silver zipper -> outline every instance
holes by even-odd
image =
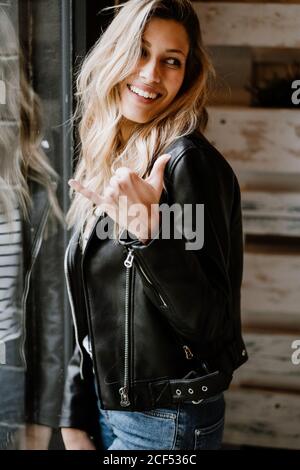
[[[185,353],[186,359],[190,360],[190,358],[191,360],[194,356],[192,352],[188,346],[186,345],[181,346],[183,347]]]
[[[126,279],[125,302],[125,321],[124,344],[124,385],[119,389],[119,393],[121,397],[120,405],[123,407],[127,407],[130,406],[129,393],[129,312],[130,276],[130,271],[132,267],[134,258],[133,249],[129,249],[127,256],[124,262],[124,266],[126,267]]]
[[[42,243],[44,231],[48,217],[49,212],[50,208],[48,207],[43,220],[40,226],[40,235],[35,245],[32,256],[32,260],[31,265],[25,277],[24,284],[24,290],[22,298],[22,315],[23,319],[22,324],[22,339],[20,343],[20,355],[24,365],[24,368],[27,369],[27,362],[25,352],[25,344],[27,335],[26,326],[26,304],[30,283],[31,276],[34,265]]]
[[[77,327],[75,311],[73,299],[71,291],[69,274],[68,269],[68,256],[70,248],[74,238],[77,236],[77,233],[75,232],[70,241],[65,254],[64,263],[64,269],[66,281],[67,291],[71,310],[74,327],[76,344],[79,350],[80,356],[80,376],[83,380],[83,352],[80,345],[78,331],[78,327]]]

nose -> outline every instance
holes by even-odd
[[[155,60],[149,60],[140,67],[139,75],[141,79],[143,79],[149,83],[153,82],[158,83],[160,82],[160,76],[158,64]]]

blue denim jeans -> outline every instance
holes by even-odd
[[[207,449],[218,450],[221,446],[224,425],[225,403],[223,393],[202,401],[198,404],[180,404],[165,408],[159,408],[140,412],[112,411],[100,409],[100,421],[102,445],[103,450],[202,450]]]

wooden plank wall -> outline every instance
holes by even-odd
[[[299,371],[291,361],[291,357],[293,352],[292,345],[295,339],[293,333],[275,333],[271,335],[266,333],[253,332],[251,333],[245,333],[245,337],[247,348],[250,358],[247,367],[242,367],[235,373],[234,384],[244,387],[261,387],[265,389],[278,389],[289,392],[291,391],[300,392]]]
[[[300,193],[292,191],[248,191],[244,190],[242,194],[242,204],[244,219],[244,229],[246,233],[253,235],[271,235],[275,234],[290,237],[300,236]]]
[[[210,2],[206,4],[204,2],[198,3],[195,2],[195,8],[201,20],[203,33],[207,43],[214,46],[219,45],[223,46],[227,45],[265,47],[292,47],[296,48],[300,47],[299,27],[300,5],[292,4],[288,6],[279,4],[272,4],[262,3],[258,4],[244,3]]]
[[[224,441],[234,445],[246,445],[293,449],[299,449],[300,441],[299,423],[300,419],[299,394],[283,393],[249,388],[247,389],[239,388],[241,389],[235,389],[226,394],[227,412],[226,426],[224,436]]]
[[[266,326],[276,327],[282,329],[290,329],[291,332],[296,328],[300,329],[300,253],[295,250],[297,252],[287,252],[287,250],[274,246],[268,254],[268,247],[262,247],[256,244],[251,246],[247,245],[244,258],[245,266],[242,290],[242,308],[245,324],[255,327]]]
[[[271,109],[238,107],[234,108],[224,107],[209,108],[210,118],[206,136],[219,148],[222,148],[223,155],[230,161],[237,172],[244,171],[255,171],[260,172],[264,171],[290,173],[300,173],[300,148],[299,144],[300,132],[300,110],[286,109]]]
[[[245,262],[242,291],[242,320],[244,336],[249,354],[249,361],[236,372],[232,385],[226,394],[227,406],[224,442],[233,445],[248,445],[295,449],[300,449],[300,366],[292,363],[293,343],[300,338],[300,109],[271,109],[251,107],[251,98],[244,87],[252,83],[254,66],[260,63],[272,72],[272,68],[277,69],[299,59],[300,33],[300,2],[278,1],[270,3],[258,0],[251,4],[246,2],[194,2],[202,25],[204,40],[210,51],[223,85],[218,90],[209,109],[210,120],[206,135],[232,165],[240,181],[242,196],[243,219],[245,238]],[[239,75],[239,66],[243,69]]]

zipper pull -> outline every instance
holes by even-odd
[[[121,395],[121,399],[120,404],[122,407],[126,407],[130,406],[130,403],[128,393],[128,388],[126,386],[119,388],[119,394]]]
[[[127,268],[131,268],[133,263],[134,257],[133,250],[131,249],[129,249],[127,256],[124,262],[125,267]]]
[[[184,345],[183,348],[185,353],[186,359],[190,360],[191,359],[193,358],[193,354],[189,347],[186,345]]]

